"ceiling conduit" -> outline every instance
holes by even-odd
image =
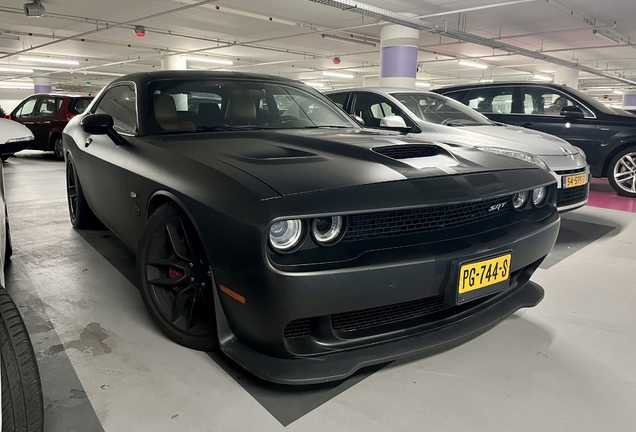
[[[636,81],[608,73],[599,70],[562,59],[512,45],[495,40],[448,28],[443,28],[434,24],[414,18],[409,17],[353,0],[308,0],[316,3],[355,13],[390,23],[455,39],[464,42],[468,42],[498,50],[531,58],[575,69],[602,77],[629,84],[636,85]]]

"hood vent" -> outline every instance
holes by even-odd
[[[380,147],[373,148],[373,151],[384,156],[396,159],[405,159],[427,157],[438,155],[440,152],[440,148],[436,146],[415,144],[416,145],[400,145]]]

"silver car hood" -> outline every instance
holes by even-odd
[[[541,132],[525,128],[507,125],[502,126],[494,125],[461,126],[454,127],[422,122],[417,123],[423,131],[423,135],[427,136],[436,132],[446,139],[456,140],[476,146],[499,147],[528,153],[540,156],[568,156],[564,149],[574,154],[578,152],[573,146],[563,139]]]

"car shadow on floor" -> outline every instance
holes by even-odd
[[[562,216],[560,231],[555,245],[553,249],[543,262],[539,267],[546,270],[550,268],[594,242],[608,235],[616,235],[621,231],[621,227],[617,226],[612,222],[588,216],[585,220],[574,219],[571,215]]]

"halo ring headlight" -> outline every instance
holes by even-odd
[[[269,232],[269,240],[270,244],[274,250],[285,252],[290,250],[297,246],[301,242],[303,235],[303,225],[301,219],[291,219],[289,220],[284,220],[273,223],[270,227]]]
[[[532,197],[533,205],[537,208],[539,208],[543,206],[547,201],[548,192],[548,188],[546,186],[542,186],[544,187],[535,188],[532,193]]]
[[[344,231],[344,220],[342,216],[329,216],[325,217],[321,217],[315,218],[312,222],[312,236],[317,243],[324,246],[334,244],[341,236]]]
[[[512,204],[514,209],[519,211],[523,209],[527,203],[529,199],[530,195],[530,191],[525,191],[514,194],[512,198]]]

